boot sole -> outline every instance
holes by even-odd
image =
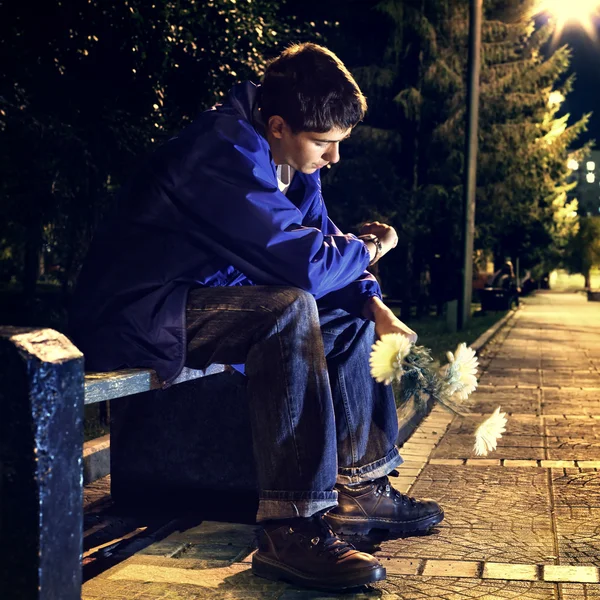
[[[444,512],[443,511],[419,520],[404,522],[382,519],[366,519],[347,517],[340,517],[330,514],[328,514],[324,517],[336,534],[355,535],[366,535],[373,529],[378,529],[385,530],[391,533],[407,534],[424,532],[441,522],[444,518]]]
[[[304,587],[326,591],[339,591],[354,588],[381,581],[386,580],[386,571],[384,567],[362,571],[343,577],[318,578],[312,577],[280,562],[255,554],[252,560],[252,572],[256,576],[274,581],[282,581]]]

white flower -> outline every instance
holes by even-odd
[[[478,427],[475,435],[476,439],[474,451],[477,456],[487,456],[488,452],[496,449],[498,440],[506,430],[506,424],[507,422],[506,413],[500,413],[500,408],[499,406],[490,417]]]
[[[450,363],[441,369],[441,375],[446,380],[448,393],[450,397],[455,395],[462,400],[466,400],[477,387],[477,377],[478,360],[473,349],[461,342],[453,355],[450,351],[446,354]]]
[[[410,352],[412,343],[408,338],[401,334],[397,333],[383,335],[373,346],[369,361],[371,368],[371,375],[378,381],[389,385],[394,378],[400,380],[402,375],[402,362]]]

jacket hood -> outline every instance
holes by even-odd
[[[265,130],[262,122],[258,108],[258,98],[260,86],[248,81],[234,85],[230,90],[228,100],[233,109],[241,115],[244,119],[248,121],[261,133]]]

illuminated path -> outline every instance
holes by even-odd
[[[90,527],[87,539],[99,542],[86,552],[91,574],[103,551],[98,534],[104,526],[127,537],[111,556],[109,535],[105,536],[106,568],[84,583],[83,600],[173,600],[198,598],[303,600],[325,598],[358,598],[461,600],[469,598],[494,599],[579,600],[600,598],[600,349],[600,303],[588,303],[582,295],[544,293],[530,299],[485,349],[481,358],[483,370],[478,391],[471,398],[472,417],[456,419],[436,408],[401,451],[406,460],[395,485],[415,496],[436,498],[446,510],[446,520],[426,536],[392,540],[361,540],[358,547],[375,552],[387,567],[388,579],[383,584],[351,594],[336,595],[300,589],[255,578],[249,571],[254,529],[250,526],[206,523],[186,528],[177,523],[147,524],[102,515],[106,482],[99,482],[88,489]],[[498,406],[510,413],[507,430],[496,452],[484,459],[474,457],[472,451],[474,427]],[[94,530],[93,511],[98,513]]]

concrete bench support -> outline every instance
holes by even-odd
[[[2,597],[23,600],[79,600],[81,587],[82,521],[82,467],[84,384],[83,356],[65,336],[48,329],[38,330],[9,327],[0,327],[0,488],[0,587]]]
[[[225,372],[191,381],[163,390],[151,391],[123,398],[111,405],[111,495],[116,504],[148,508],[164,508],[169,510],[192,509],[198,514],[215,518],[217,513],[234,515],[240,508],[240,499],[243,494],[253,518],[256,509],[257,483],[253,459],[252,437],[246,391],[246,378],[237,372]]]

